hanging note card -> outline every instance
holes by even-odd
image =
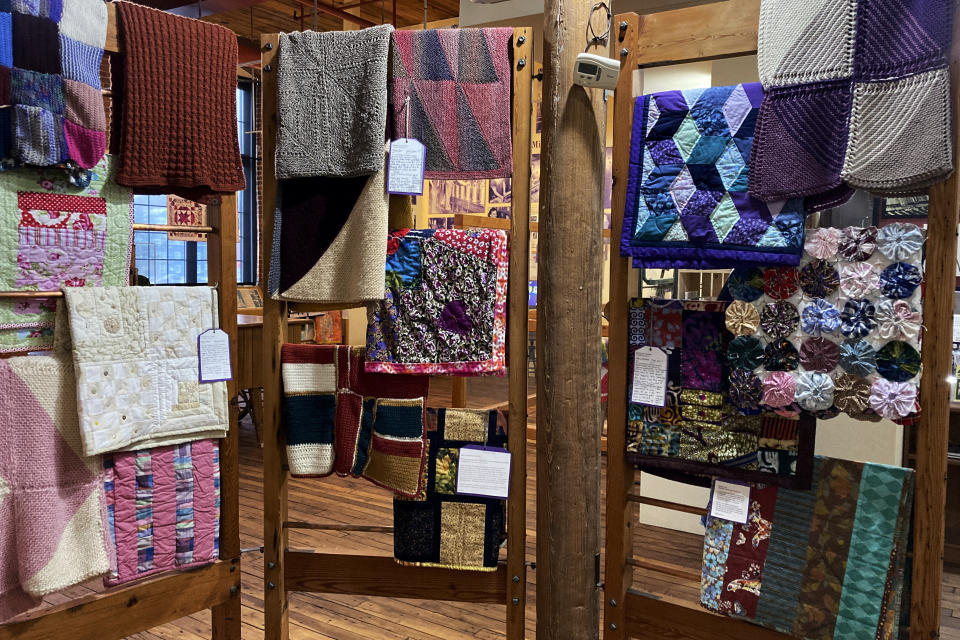
[[[457,471],[457,494],[508,499],[511,453],[502,449],[472,446],[462,447],[459,452],[459,459]]]
[[[634,353],[634,365],[633,386],[631,396],[631,403],[664,407],[666,398],[668,363],[668,356],[662,349],[655,347],[640,347]]]
[[[391,194],[416,195],[423,195],[426,147],[416,139],[408,138],[403,138],[391,141],[387,169],[387,192]]]
[[[199,381],[203,383],[224,381],[232,379],[231,367],[229,334],[219,329],[210,329],[198,335]]]
[[[711,516],[739,523],[746,523],[748,515],[750,500],[750,486],[717,480],[714,484],[710,512]]]

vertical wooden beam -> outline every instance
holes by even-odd
[[[531,163],[532,73],[534,56],[531,28],[514,28],[513,54],[512,127],[513,168],[510,243],[508,333],[509,401],[508,428],[509,447],[512,453],[508,515],[507,566],[507,640],[522,640],[525,636],[526,574],[526,502],[527,458],[526,454],[527,420],[527,367],[530,185]]]
[[[627,403],[628,300],[630,296],[628,283],[629,259],[621,256],[619,248],[624,215],[629,169],[630,144],[634,107],[634,71],[637,67],[638,34],[640,19],[636,13],[616,15],[611,28],[610,56],[620,60],[621,68],[614,100],[614,115],[613,188],[611,206],[611,230],[609,304],[608,310],[609,330],[608,367],[606,509],[606,523],[604,615],[604,639],[621,640],[626,637],[626,594],[632,583],[632,567],[627,561],[632,555],[632,525],[636,518],[636,506],[626,499],[633,485],[635,470],[625,462]]]
[[[240,575],[239,499],[237,373],[238,354],[236,245],[238,232],[237,221],[237,195],[222,196],[219,204],[207,206],[209,224],[217,230],[208,235],[208,280],[218,284],[219,327],[229,334],[232,378],[227,384],[229,404],[229,434],[220,441],[221,503],[220,559],[235,562],[231,570]],[[241,600],[237,591],[229,601],[212,608],[212,636],[214,640],[239,639],[241,630]]]
[[[283,525],[287,518],[287,477],[280,430],[282,391],[280,360],[280,346],[287,336],[286,318],[287,314],[286,303],[272,299],[264,286],[263,329],[263,393],[264,401],[263,422],[264,492],[264,640],[286,640],[289,634],[287,597],[284,582],[284,553],[287,547],[287,533]],[[277,70],[276,55],[279,42],[279,34],[262,34],[261,38],[262,84],[262,184],[261,281],[265,283],[269,269],[274,227],[274,216],[277,193],[277,182],[275,178],[275,153],[277,126]]]
[[[947,180],[931,187],[929,197],[924,302],[923,306],[924,336],[922,347],[923,375],[920,385],[920,418],[917,426],[916,493],[914,508],[914,548],[910,639],[925,640],[939,637],[945,525],[944,515],[947,484],[947,455],[950,415],[948,378],[952,364],[951,343],[957,250],[958,207],[960,203],[960,175],[955,171]],[[960,5],[955,5],[953,42],[950,59],[953,117],[960,113]],[[960,156],[960,128],[953,124],[953,154],[955,164]]]
[[[451,406],[454,408],[462,408],[466,407],[466,402],[467,380],[465,377],[452,377],[452,389]]]
[[[575,640],[596,638],[599,625],[597,558],[599,552],[600,416],[601,291],[603,154],[604,150],[602,91],[572,85],[576,54],[582,51],[592,3],[581,0],[546,0],[544,22],[541,177],[539,249],[537,359],[537,568],[537,637],[543,640]],[[597,25],[598,34],[607,25]]]

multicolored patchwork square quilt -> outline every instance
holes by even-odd
[[[364,371],[364,349],[337,345],[284,344],[281,350],[284,396],[283,415],[288,463],[293,476],[325,476],[335,473],[340,476],[363,477],[378,485],[405,496],[415,496],[421,489],[421,473],[426,452],[424,429],[424,408],[429,388],[429,377],[423,376],[377,374]]]
[[[113,454],[104,459],[108,526],[116,554],[116,565],[104,580],[107,585],[123,584],[161,571],[187,568],[213,562],[219,555],[220,505],[221,500],[219,446],[216,440],[200,440],[194,442],[139,451]]]
[[[461,448],[471,446],[506,448],[506,414],[495,410],[449,409],[427,409],[427,434],[430,449],[424,473],[425,481],[421,492],[414,500],[394,498],[394,558],[401,564],[481,571],[496,571],[499,551],[505,539],[505,500],[461,495],[457,493],[458,464]]]
[[[752,485],[747,523],[742,524],[713,517],[707,517],[701,583],[701,606],[721,614],[738,617],[798,638],[823,639],[873,638],[891,640],[899,638],[902,603],[910,601],[904,581],[915,473],[911,469],[817,457],[811,490],[801,491],[770,485]]]
[[[755,124],[764,93],[759,82],[725,87],[655,93],[636,98],[631,145],[629,182],[621,241],[621,255],[633,257],[638,266],[649,267],[706,269],[746,265],[797,265],[802,251],[805,213],[801,199],[767,203],[750,196],[747,191]]]

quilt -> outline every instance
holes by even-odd
[[[633,299],[629,309],[629,374],[631,394],[628,406],[627,461],[646,471],[668,475],[717,476],[801,487],[808,486],[812,472],[815,426],[814,420],[779,415],[756,406],[750,411],[737,412],[734,407],[739,400],[728,381],[729,366],[726,356],[732,336],[724,327],[726,302],[653,299]],[[652,384],[663,384],[665,388],[654,397],[646,395]],[[659,360],[663,365],[650,364]]]
[[[762,0],[760,13],[758,59],[760,77],[767,94],[758,116],[749,192],[764,201],[806,197],[810,210],[830,208],[848,200],[856,187],[881,195],[920,193],[953,170],[951,131],[950,81],[946,62],[952,39],[953,3],[948,0],[896,0],[892,2],[849,0],[798,3],[791,0]]]
[[[701,584],[701,606],[720,614],[734,616],[799,638],[822,639],[872,638],[893,640],[899,637],[901,604],[910,600],[904,581],[915,472],[911,469],[817,457],[812,489],[804,492],[770,485],[752,485],[748,518],[745,524],[707,517]]]
[[[36,0],[6,2],[0,17],[0,108],[0,142],[0,158],[9,158],[15,163],[41,166],[66,165],[88,169],[92,168],[102,159],[106,146],[106,122],[103,98],[101,94],[100,69],[107,29],[107,6],[102,0]]]
[[[429,440],[429,452],[423,491],[414,500],[394,498],[394,557],[399,564],[477,571],[496,571],[500,549],[505,539],[505,500],[457,495],[457,477],[460,452],[463,447],[476,446],[506,448],[506,416],[503,412],[466,409],[432,409],[427,410],[427,436]]]
[[[629,180],[621,241],[621,255],[634,258],[635,264],[647,267],[705,269],[747,265],[797,265],[802,251],[805,213],[801,199],[767,203],[751,196],[747,191],[755,124],[764,95],[759,83],[683,91],[665,91],[636,98],[631,143]]]
[[[9,225],[0,234],[0,254],[6,258],[0,261],[0,290],[57,291],[62,287],[120,286],[128,282],[132,243],[133,200],[131,191],[116,184],[113,178],[115,168],[111,156],[105,156],[93,167],[87,187],[77,187],[70,183],[65,172],[52,168],[26,168],[0,173],[0,204],[8,213]],[[0,352],[7,352],[49,349],[53,344],[53,327],[57,300],[53,298],[0,299]]]
[[[107,500],[107,518],[110,538],[116,557],[116,565],[103,581],[109,586],[121,584],[167,570],[188,568],[216,561],[219,554],[220,507],[221,494],[218,442],[211,440],[200,440],[171,446],[111,454],[104,459],[104,488]]]
[[[284,344],[280,352],[284,391],[283,417],[288,461],[292,475],[304,477],[331,475],[361,477],[401,495],[415,496],[421,488],[421,473],[426,453],[424,429],[424,408],[429,388],[429,378],[425,376],[395,376],[364,371],[364,349],[336,345]]]
[[[426,146],[425,177],[429,179],[472,179],[505,178],[512,176],[511,93],[512,85],[510,57],[513,28],[469,28],[436,30],[396,30],[392,36],[390,78],[390,96],[393,138],[415,138]]]
[[[807,231],[804,256],[799,267],[735,269],[727,284],[734,301],[726,308],[726,326],[736,337],[727,344],[731,397],[739,410],[751,412],[759,406],[785,414],[807,413],[824,420],[843,412],[856,419],[874,421],[884,418],[903,422],[916,418],[921,371],[922,297],[924,231],[915,224],[895,221],[882,227],[817,228]]]
[[[120,451],[133,451],[207,438],[224,438],[229,430],[226,386],[225,382],[199,383],[198,335],[218,323],[216,291],[204,286],[193,287],[104,287],[66,288],[65,292],[77,379],[77,400],[84,451],[87,455]]]
[[[401,230],[390,233],[387,247],[385,299],[368,306],[366,368],[367,372],[471,375],[502,374],[505,367],[505,333],[508,254],[507,233],[499,230]]]

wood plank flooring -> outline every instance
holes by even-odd
[[[290,639],[295,640],[496,640],[504,637],[504,606],[332,595],[290,594]],[[294,520],[379,525],[392,525],[391,495],[363,480],[333,478],[290,481],[289,519]],[[241,535],[243,548],[260,546],[262,537],[262,457],[251,423],[241,424]],[[699,571],[703,537],[649,526],[636,527],[635,554]],[[290,547],[343,553],[391,555],[392,549],[391,535],[294,530],[290,535]],[[243,640],[260,640],[263,636],[262,555],[254,550],[243,557]],[[695,603],[700,594],[697,582],[636,569],[634,588],[680,604]],[[130,637],[136,640],[198,640],[210,637],[210,615],[205,611]],[[948,567],[944,577],[943,594],[942,640],[960,640],[960,567]],[[467,400],[473,407],[488,407],[506,399],[506,379],[470,379]],[[536,460],[532,441],[528,448],[528,483],[527,560],[535,561],[535,488]],[[527,638],[535,638],[535,571],[528,571]],[[435,407],[449,404],[450,395],[449,380],[438,379],[431,385],[431,402]],[[90,591],[88,587],[79,587],[48,599],[57,604]]]

